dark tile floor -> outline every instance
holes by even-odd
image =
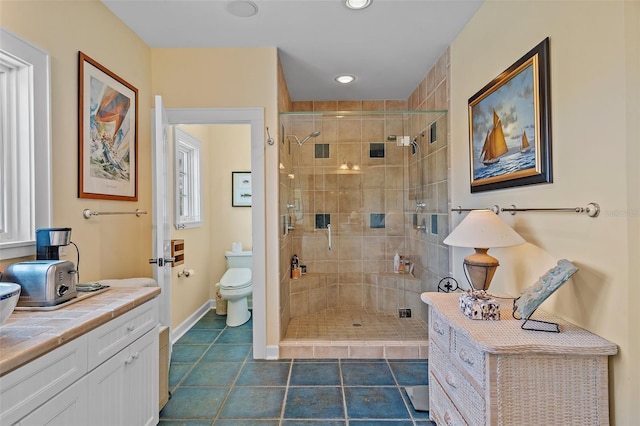
[[[252,359],[252,322],[236,328],[225,327],[225,317],[219,316],[212,309],[174,345],[169,375],[172,397],[160,413],[160,426],[202,426],[206,425],[227,426],[254,425],[261,426],[372,425],[402,426],[407,425],[433,425],[428,418],[428,413],[414,411],[403,387],[427,384],[427,362],[423,360],[362,360],[346,359],[262,361]]]

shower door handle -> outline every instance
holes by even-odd
[[[332,249],[332,240],[331,229],[331,225],[329,224],[327,224],[328,238],[328,250],[331,251]]]

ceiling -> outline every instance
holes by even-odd
[[[292,100],[348,100],[407,99],[433,65],[481,5],[484,0],[372,0],[372,4],[364,10],[351,10],[345,6],[344,0],[252,0],[258,9],[255,15],[241,18],[229,12],[234,9],[242,12],[251,6],[247,0],[101,0],[104,4],[148,45],[153,48],[226,47],[277,47]],[[344,73],[355,75],[357,80],[347,85],[339,84],[333,78]]]

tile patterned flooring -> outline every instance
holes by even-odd
[[[376,312],[363,309],[326,309],[315,313],[298,317],[292,318],[287,329],[285,340],[300,340],[309,339],[337,341],[342,340],[357,340],[361,339],[374,340],[425,340],[427,333],[427,328],[425,322],[415,317],[407,318],[399,318],[397,313]]]
[[[227,426],[255,425],[260,426],[339,426],[377,426],[434,425],[429,421],[428,413],[414,411],[403,387],[427,384],[427,360],[357,359],[289,359],[270,361],[252,360],[252,320],[240,327],[230,328],[225,326],[225,317],[217,316],[213,309],[202,318],[174,345],[169,375],[172,397],[160,413],[160,426],[202,426],[206,425]]]

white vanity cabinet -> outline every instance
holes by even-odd
[[[48,353],[0,377],[0,425],[85,425],[154,425],[158,423],[159,350],[158,335],[159,329],[158,298],[153,298],[68,342]]]
[[[158,372],[158,329],[154,328],[100,365],[88,375],[88,386],[90,390],[91,397],[88,403],[90,424],[95,426],[130,425],[134,426],[153,425],[158,424],[158,387],[159,383]]]
[[[12,425],[33,411],[32,421],[23,420],[22,424],[36,424],[35,419],[43,419],[42,424],[46,424],[48,420],[61,416],[68,406],[71,411],[66,414],[79,410],[70,403],[65,403],[55,408],[56,398],[64,394],[64,400],[81,398],[74,396],[76,392],[80,392],[77,387],[71,390],[72,385],[80,381],[87,372],[87,343],[86,336],[82,336],[66,344],[20,368],[0,378],[0,425]],[[37,406],[41,408],[34,411]]]
[[[542,423],[564,425],[609,424],[608,364],[607,357],[617,352],[616,345],[572,324],[542,312],[536,312],[536,318],[560,323],[560,334],[520,329],[521,322],[512,318],[510,302],[501,302],[501,319],[497,321],[470,320],[461,313],[458,300],[459,294],[423,293],[420,298],[429,305],[429,373],[430,417],[439,425],[537,425]]]
[[[74,383],[41,406],[20,420],[17,424],[21,426],[42,425],[60,426],[90,424],[87,414],[87,403],[88,397],[87,378],[85,377]]]

